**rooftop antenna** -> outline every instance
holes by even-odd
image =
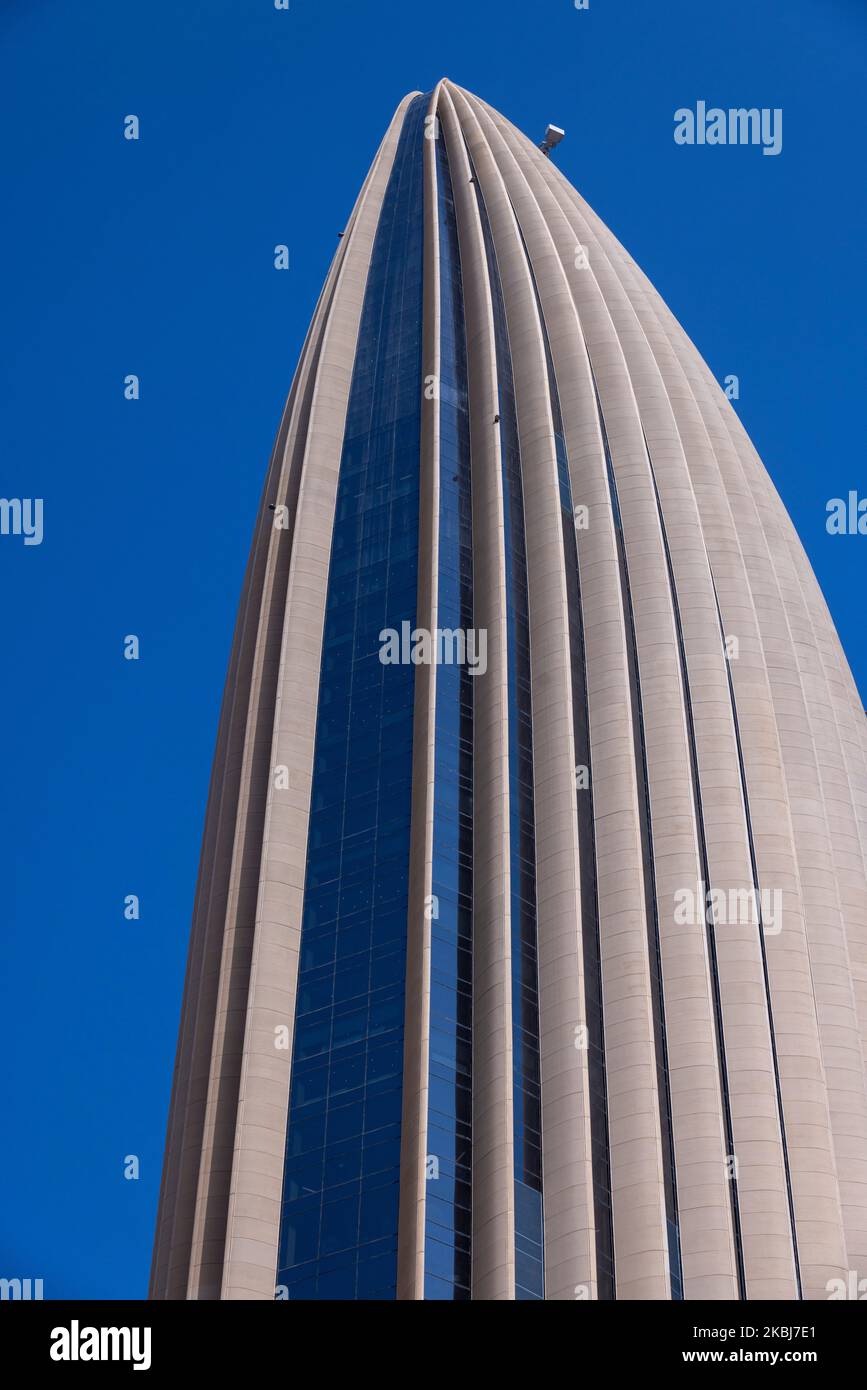
[[[539,147],[546,156],[550,157],[551,150],[559,144],[564,137],[565,132],[562,128],[549,124],[546,129],[544,140],[540,142]]]

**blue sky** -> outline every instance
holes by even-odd
[[[567,129],[557,162],[647,272],[719,377],[740,376],[739,411],[793,516],[827,597],[863,695],[867,695],[867,646],[863,618],[867,538],[826,535],[825,501],[866,487],[864,461],[865,192],[861,141],[867,46],[864,0],[594,1],[582,12],[569,0],[439,0],[436,5],[293,0],[285,13],[268,0],[93,0],[2,0],[0,31],[6,61],[0,100],[9,205],[3,220],[2,496],[44,498],[44,543],[0,536],[4,632],[0,1015],[3,1019],[0,1275],[44,1278],[46,1297],[140,1298],[145,1295],[186,950],[212,749],[237,600],[261,483],[298,351],[340,230],[400,96],[448,75],[539,138],[549,120]],[[783,153],[772,159],[753,147],[678,147],[672,138],[675,108],[707,104],[783,108]],[[126,373],[141,376],[141,400],[123,400]],[[273,269],[274,244],[290,246],[290,272]],[[123,660],[125,634],[140,636],[141,661]],[[124,921],[123,898],[140,895],[141,921]],[[141,118],[140,141],[123,140],[125,115]],[[140,1157],[141,1179],[124,1180],[124,1155]]]

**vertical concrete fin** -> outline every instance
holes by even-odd
[[[488,668],[474,685],[473,1059],[473,1234],[472,1297],[487,1300],[514,1299],[515,1249],[513,1126],[513,1057],[511,975],[511,903],[507,636],[502,474],[498,434],[494,421],[499,409],[492,298],[483,233],[461,119],[446,83],[440,99],[440,114],[451,167],[465,299],[472,477],[474,625],[488,634]]]
[[[432,893],[437,666],[423,663],[416,670],[413,739],[413,778],[409,875],[405,1023],[398,1243],[397,1298],[424,1299],[426,1174],[429,1085],[431,969],[431,922],[427,904]],[[422,361],[423,381],[418,383],[422,401],[420,474],[417,626],[433,634],[438,628],[438,582],[440,423],[437,394],[427,388],[438,381],[440,372],[440,254],[437,209],[437,173],[434,139],[424,139],[424,315]],[[427,116],[427,132],[437,116],[438,89],[433,93]]]

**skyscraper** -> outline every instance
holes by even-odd
[[[482,101],[447,81],[402,101],[360,193],[314,313],[268,471],[240,606],[217,742],[190,949],[154,1254],[152,1297],[203,1299],[819,1299],[851,1269],[867,1269],[867,747],[863,709],[824,601],[786,512],[731,405],[679,325],[632,260],[543,152]]]

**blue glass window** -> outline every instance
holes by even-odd
[[[423,243],[423,121],[428,99],[417,97],[406,113],[375,237],[363,305],[341,460],[326,604],[315,749],[278,1272],[292,1299],[391,1298],[395,1297],[414,678],[414,666],[385,666],[379,661],[380,630],[415,621],[418,541]]]
[[[431,1027],[427,1147],[430,1160],[426,1180],[425,1299],[462,1300],[470,1298],[471,1180],[472,866],[473,680],[468,666],[439,664],[436,674],[435,755],[432,889],[437,911],[431,922]],[[453,193],[445,141],[441,131],[436,146],[441,313],[439,386],[440,434],[438,576],[438,626],[446,631],[473,627],[471,489],[465,326],[460,261]]]

